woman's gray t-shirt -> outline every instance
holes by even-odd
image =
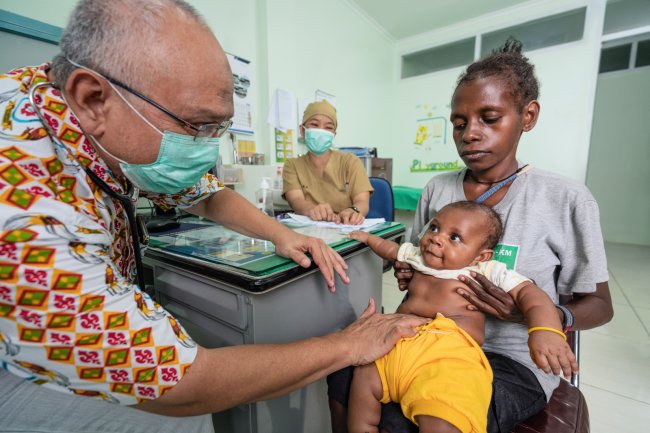
[[[509,268],[533,280],[558,304],[558,294],[589,293],[596,291],[596,283],[608,281],[608,272],[597,203],[587,188],[579,182],[535,168],[519,176],[512,184],[503,199],[492,208],[503,218],[504,233],[500,243],[495,250],[495,259],[505,262]],[[483,347],[484,351],[502,354],[518,361],[533,371],[543,388],[548,398],[559,383],[558,377],[546,374],[535,366],[529,355],[527,329],[525,325],[501,321],[488,316],[486,323],[486,338]],[[418,235],[443,206],[452,202],[466,200],[462,183],[467,170],[463,170],[439,175],[430,180],[424,189],[417,208],[411,240],[416,244]]]

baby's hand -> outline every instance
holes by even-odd
[[[368,243],[369,233],[362,231],[357,230],[350,232],[348,235],[349,238],[356,240],[363,243]]]
[[[556,375],[563,373],[564,377],[569,379],[572,373],[578,373],[578,364],[574,354],[565,340],[559,335],[549,331],[543,330],[538,330],[533,332],[529,336],[528,343],[531,356],[536,365],[546,373],[552,373]]]

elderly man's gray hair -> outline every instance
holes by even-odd
[[[62,87],[76,67],[69,63],[66,58],[82,65],[124,81],[133,86],[140,86],[146,79],[147,74],[143,64],[143,55],[149,50],[155,51],[155,40],[153,36],[160,30],[166,12],[175,9],[180,13],[184,13],[195,20],[199,26],[208,29],[207,25],[195,8],[182,0],[81,0],[74,9],[60,41],[61,53],[54,58],[52,67],[56,82]]]

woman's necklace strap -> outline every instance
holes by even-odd
[[[479,203],[483,203],[490,197],[499,190],[505,186],[511,183],[516,179],[518,175],[519,175],[533,168],[528,164],[523,166],[517,170],[509,176],[499,181],[494,182],[492,186],[486,191],[473,201]],[[467,170],[471,177],[471,171]]]

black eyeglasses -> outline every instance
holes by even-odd
[[[118,86],[153,106],[178,122],[187,128],[197,132],[194,136],[194,141],[198,143],[203,143],[212,138],[220,137],[232,126],[233,122],[232,120],[227,120],[220,123],[213,123],[198,125],[194,125],[184,120],[159,104],[123,83],[106,75],[101,75],[106,79],[113,84]]]

